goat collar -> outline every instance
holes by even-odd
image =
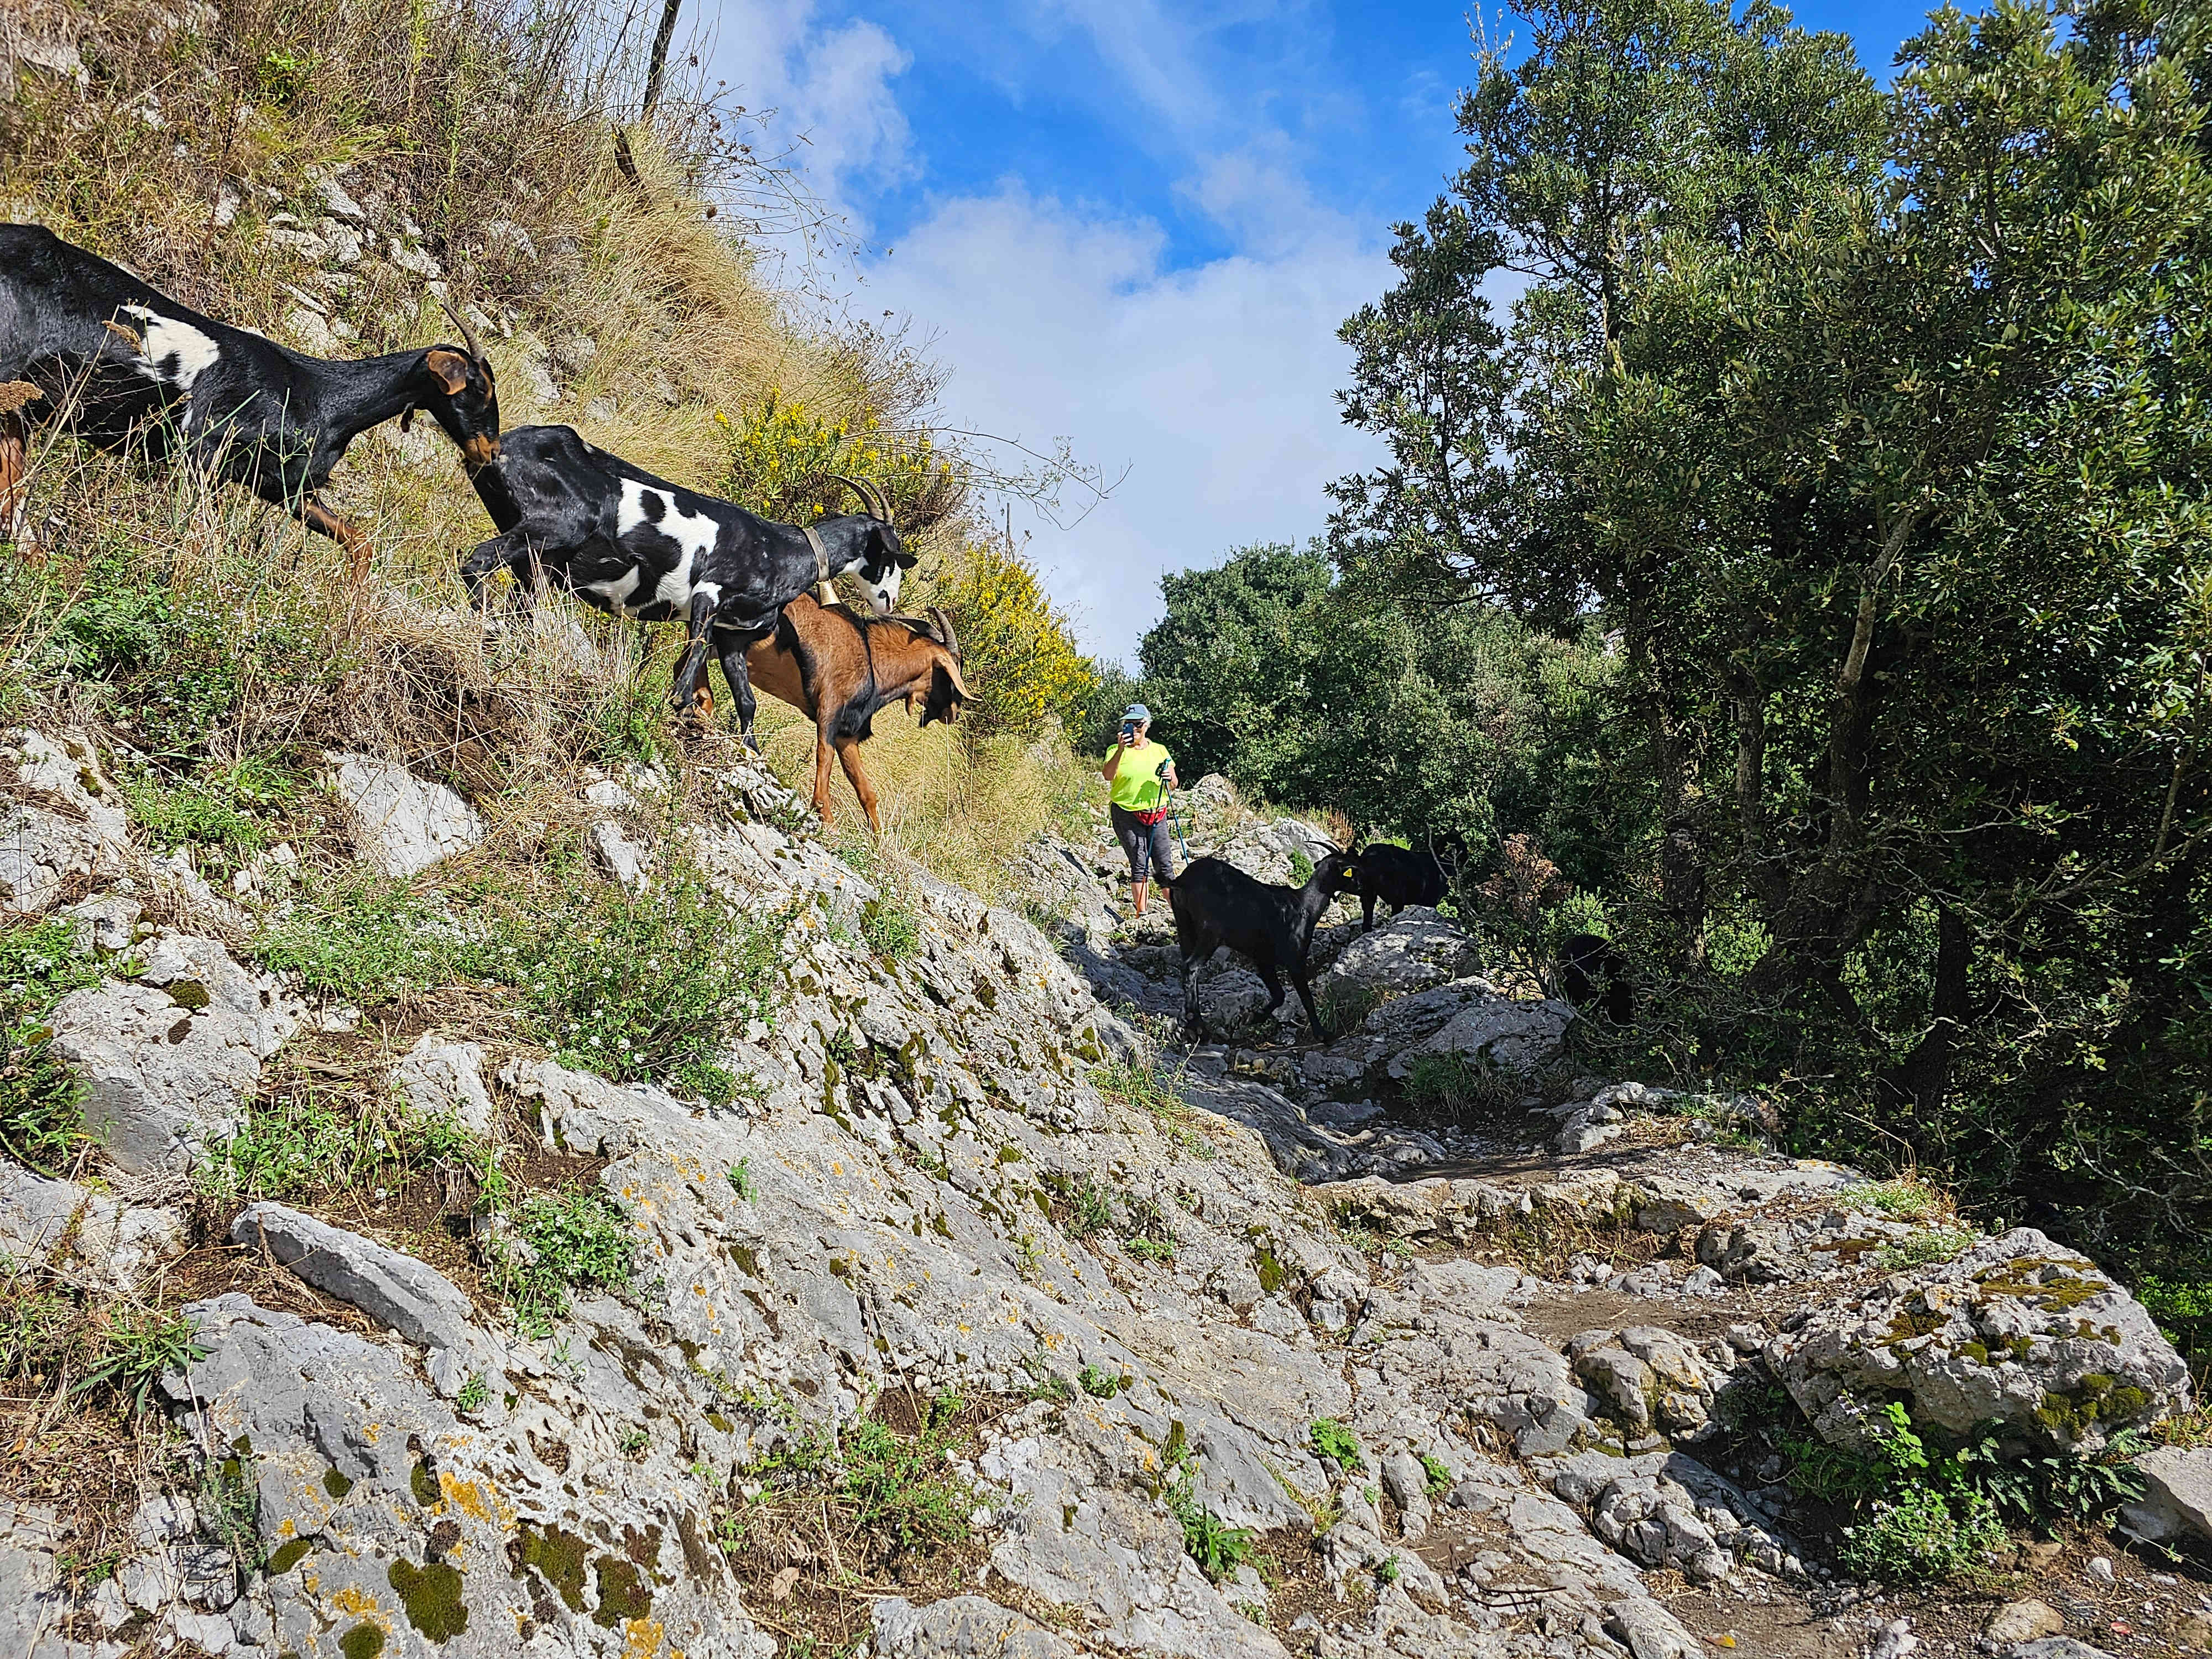
[[[817,574],[817,599],[825,606],[836,605],[839,600],[830,574],[826,550],[816,529],[811,526],[801,526],[801,529],[814,555]]]

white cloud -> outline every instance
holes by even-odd
[[[909,126],[891,84],[912,64],[911,55],[877,23],[861,19],[827,27],[817,19],[816,0],[747,0],[720,9],[713,52],[718,72],[740,91],[740,100],[754,109],[776,109],[775,132],[806,143],[793,159],[803,168],[813,190],[829,204],[841,207],[856,184],[890,185],[909,174],[915,164]]]
[[[950,201],[902,238],[896,257],[878,263],[868,277],[872,296],[938,331],[938,353],[955,371],[945,403],[957,422],[1032,442],[1068,436],[1083,459],[1128,477],[1111,499],[1065,534],[1038,520],[1029,550],[1093,648],[1123,656],[1158,613],[1158,580],[1162,572],[1212,562],[1231,547],[1261,540],[1301,540],[1322,527],[1327,481],[1374,460],[1376,447],[1338,421],[1331,393],[1346,379],[1348,355],[1334,336],[1340,319],[1387,283],[1389,267],[1322,213],[1285,211],[1281,222],[1305,227],[1261,255],[1241,253],[1184,270],[1163,270],[1164,235],[1150,222],[1111,218],[1033,195],[1011,179],[989,196]]]

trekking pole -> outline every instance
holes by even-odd
[[[1169,805],[1171,822],[1175,829],[1177,844],[1184,864],[1188,866],[1190,859],[1180,822],[1179,811],[1174,799],[1175,792],[1168,787],[1165,775],[1172,764],[1172,761],[1164,761],[1155,773],[1160,782],[1162,792]]]

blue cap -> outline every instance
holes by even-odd
[[[1148,722],[1152,717],[1149,709],[1140,703],[1132,703],[1125,712],[1124,722]]]

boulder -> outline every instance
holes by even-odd
[[[404,878],[481,843],[486,829],[477,813],[450,787],[418,779],[398,763],[359,755],[332,755],[331,785],[361,857],[387,876]]]
[[[1473,973],[1479,963],[1474,941],[1431,908],[1411,908],[1346,945],[1315,985],[1318,998],[1342,986],[1389,998],[1421,992]]]
[[[1496,1068],[1510,1073],[1529,1073],[1557,1055],[1560,1039],[1576,1013],[1571,1004],[1560,1000],[1523,1000],[1505,996],[1479,977],[1457,980],[1425,994],[1437,997],[1456,993],[1455,1003],[1433,1034],[1389,1056],[1384,1068],[1391,1078],[1403,1079],[1418,1060],[1429,1055],[1451,1055],[1474,1066]],[[1370,1024],[1388,1014],[1395,1005],[1387,1005],[1369,1018]]]
[[[1824,1438],[1833,1443],[1863,1448],[1880,1401],[1903,1396],[1914,1420],[1959,1433],[1996,1421],[2044,1446],[2094,1452],[2118,1428],[2154,1421],[2189,1406],[2191,1388],[2186,1365],[2139,1304],[2090,1261],[2025,1227],[1980,1243],[1954,1261],[1891,1277],[1872,1290],[1817,1310],[1798,1328],[1776,1336],[1765,1349],[1766,1363]]]
[[[2144,1498],[2123,1510],[2121,1518],[2124,1528],[2147,1541],[2162,1543],[2191,1534],[2199,1540],[2212,1540],[2212,1447],[2187,1448],[2164,1446],[2148,1451],[2134,1460],[2146,1483]]]
[[[236,964],[219,944],[205,939],[169,934],[149,946],[136,982],[108,981],[64,996],[51,1015],[54,1051],[75,1068],[87,1086],[82,1109],[87,1127],[119,1166],[133,1173],[184,1170],[198,1158],[209,1142],[233,1134],[264,1061],[297,1026],[302,1012],[275,981]]]
[[[480,1137],[489,1134],[495,1112],[481,1076],[484,1051],[479,1043],[454,1042],[435,1033],[425,1033],[392,1067],[390,1079],[416,1112],[425,1117],[456,1117],[472,1133]]]
[[[432,1351],[430,1370],[442,1393],[452,1398],[471,1371],[492,1371],[498,1363],[490,1343],[471,1327],[471,1306],[466,1296],[434,1268],[389,1248],[278,1204],[262,1200],[242,1210],[229,1229],[232,1243],[262,1249],[307,1283],[366,1312],[410,1341]]]
[[[1077,1651],[1066,1640],[1018,1613],[975,1595],[943,1598],[918,1607],[903,1597],[887,1597],[874,1603],[872,1616],[877,1651],[885,1659],[1076,1659]]]
[[[64,1181],[47,1179],[0,1160],[0,1272],[38,1267],[69,1282],[113,1291],[130,1291],[187,1246],[183,1224],[176,1212],[163,1208],[134,1206]]]
[[[12,798],[0,801],[0,908],[27,915],[42,915],[63,901],[71,880],[120,874],[129,826],[119,793],[101,772],[96,750],[83,739],[24,731],[0,750],[0,761],[12,762],[17,782]]]
[[[1654,1430],[1674,1437],[1695,1439],[1707,1433],[1717,1386],[1692,1344],[1675,1334],[1656,1326],[1638,1325],[1616,1330],[1587,1330],[1571,1340],[1565,1351],[1578,1381],[1610,1408],[1607,1413],[1635,1438]]]
[[[1983,1632],[1987,1641],[2000,1646],[2031,1641],[2063,1632],[2065,1620],[2052,1607],[2040,1600],[2030,1598],[2008,1603],[1991,1615]]]

